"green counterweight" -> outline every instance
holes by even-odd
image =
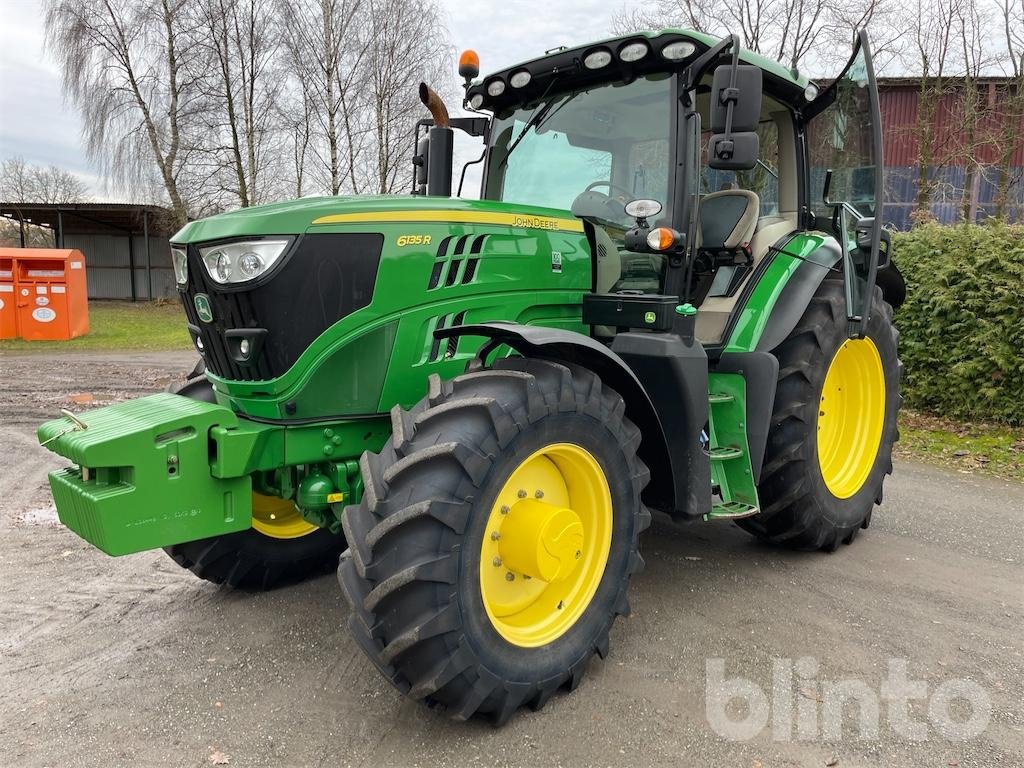
[[[159,394],[91,411],[81,418],[82,427],[65,418],[47,422],[37,430],[40,441],[78,466],[50,473],[50,483],[61,522],[109,555],[121,555],[194,539],[242,530],[251,525],[251,481],[250,476],[218,477],[213,474],[210,459],[210,432],[215,428],[230,429],[238,426],[238,417],[227,408],[168,394]]]
[[[64,417],[39,426],[38,440],[76,465],[48,475],[60,522],[109,555],[122,555],[249,529],[252,516],[252,492],[277,493],[292,484],[298,467],[308,468],[307,477],[320,479],[313,494],[309,481],[298,482],[298,500],[311,521],[326,527],[338,524],[329,507],[358,501],[361,494],[357,459],[362,450],[377,448],[387,436],[384,419],[355,419],[326,426],[265,424],[243,418],[223,406],[166,393],[96,409],[73,420]]]

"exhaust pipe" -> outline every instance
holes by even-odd
[[[431,88],[426,83],[421,82],[419,86],[419,97],[421,101],[430,112],[436,127],[444,128],[448,128],[450,124],[450,119],[448,111],[441,97]]]
[[[419,88],[419,98],[431,113],[434,124],[427,132],[427,146],[419,150],[419,155],[426,166],[426,194],[432,196],[451,197],[453,154],[453,132],[448,111],[441,97],[425,83],[421,82]]]

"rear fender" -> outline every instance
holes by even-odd
[[[790,277],[770,308],[767,322],[755,344],[747,348],[737,343],[735,338],[731,339],[727,349],[734,352],[753,351],[771,351],[786,339],[796,326],[822,282],[830,274],[840,274],[842,258],[838,243],[832,238],[827,238],[816,250],[803,260]],[[890,262],[888,266],[878,271],[876,284],[882,291],[884,300],[896,310],[903,302],[906,295],[906,285],[902,275],[894,263]],[[787,246],[775,253],[775,258],[788,258]]]
[[[832,238],[826,238],[816,250],[802,260],[768,309],[768,319],[759,337],[751,348],[742,348],[731,341],[727,350],[739,352],[746,351],[771,351],[787,338],[796,326],[821,283],[829,274],[840,267],[842,257],[838,243]],[[793,258],[787,252],[788,245],[775,254],[776,260]],[[761,279],[771,279],[766,275]]]

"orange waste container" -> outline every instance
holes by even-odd
[[[9,339],[17,337],[17,311],[14,282],[14,265],[12,257],[0,256],[0,339]]]
[[[17,335],[26,340],[67,340],[87,333],[89,329],[85,261],[81,251],[68,249],[0,249],[0,264],[12,262],[13,296],[16,307],[15,328]]]

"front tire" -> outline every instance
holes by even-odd
[[[630,576],[641,569],[637,534],[651,522],[639,496],[650,475],[636,454],[641,433],[624,415],[624,401],[589,371],[540,360],[512,358],[444,383],[432,376],[428,396],[411,410],[392,409],[393,437],[380,454],[365,453],[361,462],[366,494],[359,505],[347,507],[343,521],[350,547],[340,562],[339,580],[351,608],[349,628],[372,661],[401,692],[446,710],[458,720],[481,713],[502,724],[523,704],[539,709],[558,688],[578,686],[591,655],[607,653],[609,629],[617,616],[629,612],[626,591]]]
[[[834,551],[840,543],[851,544],[860,530],[868,527],[874,505],[882,502],[884,477],[892,472],[892,447],[898,438],[897,417],[901,402],[900,385],[902,366],[897,353],[898,333],[892,323],[892,310],[876,286],[866,338],[852,340],[848,338],[845,300],[842,281],[827,279],[822,283],[794,330],[774,351],[780,364],[778,385],[762,473],[758,488],[762,509],[761,514],[736,522],[745,530],[765,540],[804,550]]]
[[[340,554],[346,546],[344,537],[305,522],[292,502],[253,492],[253,528],[220,536],[165,547],[164,551],[179,565],[204,580],[248,591],[262,591],[294,583],[327,573],[336,566]],[[205,376],[201,362],[182,386],[170,389],[176,394],[211,403],[216,402],[212,386]]]

